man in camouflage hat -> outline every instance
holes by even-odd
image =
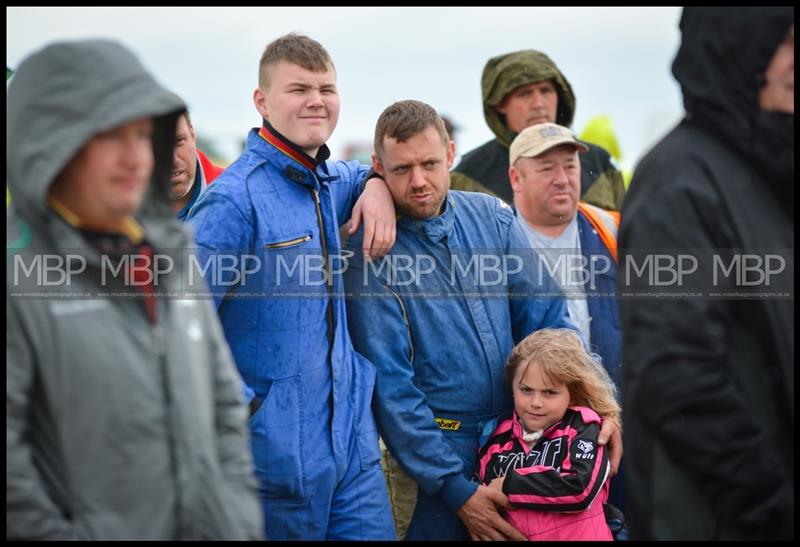
[[[509,161],[509,147],[515,136],[526,128],[536,124],[549,122],[569,127],[573,120],[576,100],[570,84],[552,60],[546,54],[533,50],[524,50],[494,57],[487,62],[482,75],[482,92],[485,119],[496,138],[465,154],[451,175],[451,189],[478,191],[496,195],[511,204],[513,193],[508,177]],[[622,175],[612,164],[608,152],[594,144],[584,143],[590,150],[581,156],[581,200],[608,210],[619,210],[625,193]]]

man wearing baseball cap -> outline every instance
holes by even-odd
[[[539,123],[555,123],[565,128],[571,127],[576,107],[576,97],[568,80],[555,63],[544,52],[533,50],[522,50],[495,56],[488,60],[483,70],[481,81],[484,117],[495,138],[466,153],[451,174],[451,188],[457,190],[477,191],[496,195],[510,204],[514,196],[507,177],[510,142],[526,128]],[[608,152],[602,147],[586,142],[588,149],[582,157],[580,193],[583,201],[606,209],[619,210],[625,193],[625,189],[622,175],[614,165]]]
[[[509,149],[509,177],[514,194],[515,209],[532,245],[549,265],[554,278],[566,295],[570,317],[580,330],[591,349],[602,357],[604,367],[619,388],[620,349],[621,339],[616,298],[617,276],[616,236],[620,214],[580,202],[580,186],[581,168],[579,155],[589,148],[576,139],[568,128],[552,123],[542,123],[526,128],[517,135]],[[610,501],[624,511],[624,485],[621,470],[612,482]]]

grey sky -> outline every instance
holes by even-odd
[[[493,137],[483,118],[479,81],[484,64],[491,56],[522,49],[538,49],[548,54],[565,74],[578,98],[573,129],[579,133],[592,115],[610,114],[623,150],[623,163],[630,166],[681,117],[682,111],[679,89],[669,70],[679,42],[680,8],[558,8],[552,7],[340,8],[301,7],[287,8],[158,8],[7,8],[7,64],[13,68],[31,52],[55,40],[95,37],[115,38],[131,48],[162,82],[188,102],[198,132],[211,139],[232,159],[248,129],[261,123],[252,103],[259,58],[267,42],[290,31],[302,32],[321,42],[329,50],[337,69],[342,108],[339,124],[328,144],[337,158],[350,142],[370,143],[375,121],[382,110],[396,99],[421,99],[451,117],[461,129],[457,136],[458,153],[464,153]]]

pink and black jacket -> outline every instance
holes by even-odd
[[[503,491],[513,506],[506,514],[507,520],[531,540],[613,540],[612,535],[606,523],[603,508],[609,493],[608,477],[610,466],[605,448],[597,444],[601,420],[595,411],[586,407],[569,407],[563,419],[545,430],[534,446],[528,446],[524,440],[522,426],[516,414],[501,420],[487,442],[480,450],[477,473],[482,484],[488,484],[495,478],[505,476]]]

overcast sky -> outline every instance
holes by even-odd
[[[549,55],[567,77],[578,99],[573,128],[579,134],[590,117],[599,114],[610,114],[621,144],[624,164],[630,166],[681,117],[683,111],[679,89],[669,70],[679,42],[680,8],[567,8],[543,7],[476,8],[468,7],[418,8],[264,7],[25,8],[7,7],[7,65],[13,68],[25,57],[51,41],[95,37],[115,38],[131,48],[162,83],[183,97],[188,104],[198,133],[215,141],[222,152],[232,160],[248,129],[261,123],[252,101],[260,55],[268,42],[292,30],[309,35],[324,45],[336,64],[342,108],[338,127],[329,141],[334,157],[340,157],[350,142],[371,143],[375,120],[383,109],[397,99],[420,99],[452,118],[461,129],[456,135],[459,154],[468,151],[493,137],[483,118],[479,77],[488,58],[520,49],[537,49]]]

